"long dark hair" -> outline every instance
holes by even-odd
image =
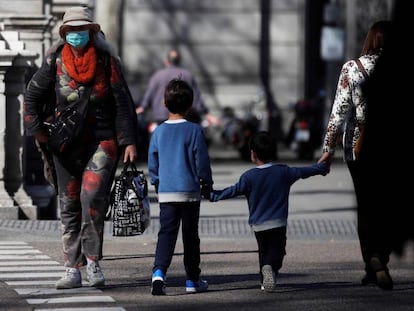
[[[370,55],[379,54],[384,46],[388,36],[391,30],[391,26],[392,22],[387,20],[381,20],[383,21],[378,21],[373,24],[369,30],[367,34],[361,51],[361,55]]]

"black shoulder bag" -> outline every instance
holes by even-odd
[[[56,156],[62,156],[69,150],[72,143],[82,130],[87,111],[87,106],[92,89],[92,85],[87,85],[81,97],[76,101],[67,106],[54,120],[53,122],[42,122],[47,129],[49,134],[49,138],[46,144],[48,149]]]

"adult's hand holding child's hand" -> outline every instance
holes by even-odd
[[[322,176],[327,176],[325,175],[329,174],[330,170],[330,163],[326,162],[321,162],[324,163],[326,165],[326,169],[324,173],[322,173]]]
[[[324,152],[321,156],[317,162],[318,163],[324,163],[328,166],[327,167],[326,173],[325,173],[321,175],[325,176],[330,172],[330,168],[332,159],[331,160],[332,156],[329,152]]]
[[[213,188],[211,184],[203,183],[201,185],[201,193],[202,197],[208,200],[210,199],[210,193],[212,192]]]

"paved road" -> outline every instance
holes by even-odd
[[[148,231],[141,236],[123,238],[111,236],[111,224],[107,222],[105,234],[104,257],[101,263],[107,280],[106,288],[95,290],[88,287],[66,291],[55,291],[53,285],[62,273],[62,259],[58,221],[22,221],[0,220],[0,310],[89,310],[110,311],[137,310],[343,310],[414,310],[414,277],[412,248],[407,248],[404,258],[393,256],[390,264],[391,272],[395,282],[395,291],[385,292],[377,288],[365,288],[358,285],[362,274],[362,266],[355,226],[354,200],[351,181],[346,168],[340,160],[333,164],[331,172],[327,177],[318,176],[296,182],[291,191],[287,249],[284,265],[278,279],[278,287],[275,293],[261,292],[259,288],[256,242],[247,224],[247,209],[245,200],[241,198],[214,203],[202,202],[200,228],[203,276],[210,282],[209,291],[201,294],[185,294],[181,241],[177,243],[176,254],[168,274],[168,297],[154,297],[150,295],[150,278],[158,224],[158,208],[152,190],[152,223]],[[241,172],[250,167],[249,163],[220,161],[212,163],[216,189],[237,181]],[[308,164],[287,160],[290,165]]]

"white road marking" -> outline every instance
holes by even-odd
[[[78,308],[49,308],[45,309],[43,308],[41,309],[35,308],[34,311],[126,311],[124,308],[120,307],[84,307],[80,307]]]
[[[6,281],[5,283],[10,286],[24,286],[43,285],[53,285],[53,289],[56,283],[56,279],[54,280],[33,280],[13,281]],[[82,281],[82,285],[86,287],[90,286],[88,285],[90,284],[86,281]]]
[[[26,259],[24,260],[41,259],[50,259],[50,257],[46,255],[40,254],[42,255],[14,255],[10,254],[8,255],[0,255],[0,260],[21,260]]]
[[[25,296],[47,296],[43,298],[32,298],[26,299],[27,303],[32,305],[43,304],[95,303],[99,303],[116,302],[112,297],[99,295],[103,291],[97,288],[88,286],[88,282],[83,282],[84,287],[69,289],[56,290],[54,286],[58,278],[62,277],[62,273],[66,268],[58,262],[51,260],[49,256],[42,254],[42,252],[33,248],[25,242],[19,241],[4,241],[0,243],[0,281],[4,281],[9,286],[19,287],[14,289],[18,295]],[[92,307],[50,308],[35,308],[34,311],[127,311],[122,307]],[[65,297],[68,293],[76,296]],[[64,297],[55,297],[60,294]]]
[[[41,251],[34,249],[20,249],[8,250],[10,249],[4,250],[0,250],[0,255],[5,255],[12,254],[16,255],[20,254],[24,255],[29,254],[41,254]]]
[[[22,266],[41,265],[60,265],[60,263],[56,261],[54,261],[48,260],[50,261],[42,260],[33,260],[29,261],[26,260],[22,261],[13,261],[1,262],[0,260],[0,266]]]
[[[18,272],[23,271],[50,271],[59,270],[63,271],[67,269],[66,268],[62,266],[8,266],[6,267],[0,267],[0,272],[5,272],[14,271]]]
[[[62,272],[51,273],[51,272],[44,273],[40,272],[35,272],[31,273],[0,273],[0,280],[13,279],[22,279],[31,278],[29,279],[38,278],[43,278],[58,277],[62,277]]]
[[[32,304],[43,304],[64,303],[72,303],[93,302],[115,302],[115,301],[112,297],[108,296],[75,296],[71,297],[51,298],[41,299],[43,298],[30,299],[26,299],[27,303]]]
[[[29,245],[26,242],[22,241],[0,241],[0,245]]]
[[[25,280],[23,281],[6,281],[5,283],[10,286],[25,286],[42,285],[55,285],[56,281],[57,280]]]
[[[94,293],[102,293],[102,290],[98,289],[94,287],[79,287],[81,288],[65,289],[41,288],[15,288],[14,290],[20,295],[28,295],[32,296],[41,295],[49,295],[66,294],[81,293],[85,293],[90,294],[91,292]]]
[[[33,249],[33,247],[25,245],[1,245],[0,243],[0,248],[1,250],[6,249]]]

